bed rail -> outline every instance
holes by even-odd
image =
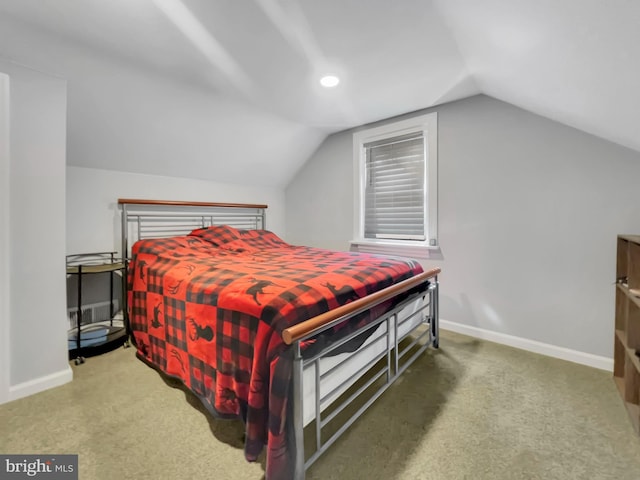
[[[170,206],[197,207],[213,207],[236,208],[247,208],[266,209],[268,206],[264,204],[254,204],[232,203],[201,202],[181,201],[153,200],[137,199],[118,199],[118,204],[141,205]]]
[[[436,267],[401,282],[332,310],[326,312],[303,322],[287,328],[283,330],[282,335],[283,340],[286,344],[290,345],[299,340],[304,340],[320,333],[334,326],[351,317],[370,309],[375,306],[434,278],[441,272],[441,269]]]

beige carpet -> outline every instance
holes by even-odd
[[[609,373],[443,331],[440,350],[430,350],[307,472],[307,479],[542,479],[546,480],[593,479],[640,480],[640,439],[634,432]],[[263,479],[263,464],[244,462],[241,438],[241,422],[213,420],[206,415],[195,398],[135,358],[134,349],[121,349],[87,360],[86,364],[74,368],[74,382],[0,407],[0,453],[78,453],[80,479]]]

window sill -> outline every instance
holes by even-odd
[[[350,243],[351,251],[366,253],[388,255],[393,255],[418,259],[437,259],[441,258],[441,254],[439,246],[420,245],[409,245],[400,243],[362,240],[352,240]]]

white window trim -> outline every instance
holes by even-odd
[[[437,157],[438,153],[437,142],[437,111],[404,120],[355,132],[353,136],[354,182],[354,227],[353,238],[351,242],[352,248],[371,253],[385,253],[405,256],[429,258],[429,252],[438,249],[437,214],[438,210],[437,205],[438,198],[437,191]],[[364,190],[366,154],[364,144],[377,141],[387,138],[409,134],[421,131],[427,141],[426,155],[427,169],[427,182],[426,187],[428,216],[426,236],[427,240],[421,242],[411,241],[372,239],[364,238]]]

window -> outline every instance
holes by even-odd
[[[437,113],[432,113],[354,133],[353,141],[356,182],[356,219],[353,245],[360,251],[427,256],[429,249],[437,246]]]

